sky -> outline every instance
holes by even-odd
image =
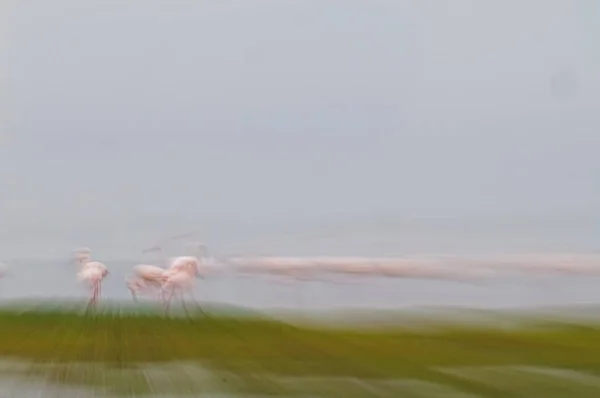
[[[585,225],[578,233],[593,242],[600,231],[590,220],[599,221],[600,59],[597,43],[600,6],[592,0],[537,0],[484,2],[476,0],[270,1],[246,0],[210,1],[11,1],[3,2],[0,18],[0,181],[0,250],[9,257],[27,250],[41,256],[58,255],[75,246],[87,245],[108,253],[137,253],[156,238],[199,227],[205,239],[227,248],[245,244],[257,237],[276,237],[281,233],[328,236],[402,229],[408,219],[426,219],[432,232],[441,226],[430,220],[458,219],[454,232],[439,232],[455,235],[477,219],[490,227],[505,219],[514,219],[513,233],[537,220],[540,232],[553,218],[557,229],[577,220]]]

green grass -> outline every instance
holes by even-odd
[[[393,326],[367,328],[311,326],[295,326],[253,314],[217,314],[167,318],[150,311],[136,313],[113,310],[86,316],[72,309],[34,308],[26,311],[9,308],[0,310],[0,357],[31,361],[40,365],[31,369],[30,374],[50,374],[53,381],[73,382],[83,378],[71,367],[73,363],[97,364],[107,370],[88,377],[88,384],[122,385],[124,392],[132,382],[120,382],[117,375],[127,371],[139,378],[138,367],[153,363],[191,361],[200,363],[223,376],[234,388],[277,393],[284,387],[276,379],[304,377],[350,377],[365,380],[411,379],[437,383],[480,396],[507,397],[506,387],[500,388],[443,369],[498,368],[523,365],[577,370],[592,374],[600,374],[600,329],[592,324],[557,322],[538,323],[533,327],[502,329],[489,324],[480,326],[455,324],[449,321],[430,324],[429,331]],[[44,370],[43,363],[52,363],[52,370]],[[359,396],[360,389],[355,388],[349,396]],[[383,386],[377,391],[388,391]]]

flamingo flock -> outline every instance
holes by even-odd
[[[596,255],[584,255],[554,254],[550,255],[534,254],[504,255],[488,258],[467,260],[463,258],[422,256],[378,258],[366,257],[244,257],[215,258],[207,256],[207,247],[203,244],[194,244],[193,249],[197,254],[167,258],[162,256],[163,250],[161,243],[143,252],[155,252],[160,254],[160,265],[140,264],[133,267],[132,274],[126,278],[125,282],[133,300],[137,303],[139,295],[145,295],[161,302],[167,314],[173,299],[179,299],[187,314],[186,298],[197,304],[194,295],[196,279],[205,277],[217,264],[237,275],[247,275],[264,274],[298,281],[316,280],[333,282],[337,276],[372,276],[377,277],[469,280],[496,275],[500,271],[548,272],[590,274],[600,274],[600,257]],[[77,279],[89,289],[90,293],[88,308],[96,307],[102,291],[102,282],[110,273],[104,263],[92,260],[90,248],[81,248],[74,251],[74,260],[78,264]],[[328,275],[334,277],[323,279],[323,275]]]
[[[202,276],[202,262],[198,256],[178,256],[167,261],[167,268],[145,264],[141,264],[134,267],[132,276],[126,279],[127,286],[131,293],[133,299],[137,302],[137,294],[144,293],[163,301],[166,311],[168,311],[173,297],[179,297],[187,313],[187,308],[185,304],[185,295],[187,295],[195,302],[193,293],[195,285],[195,279]],[[198,244],[196,247],[203,253],[205,248],[204,244]]]

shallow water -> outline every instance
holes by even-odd
[[[120,370],[108,369],[101,365],[79,364],[54,364],[36,365],[13,361],[0,361],[0,397],[54,397],[58,398],[83,397],[98,397],[115,398],[127,396],[144,396],[148,398],[171,397],[206,397],[253,398],[278,395],[292,397],[399,397],[445,397],[458,398],[485,397],[462,391],[459,387],[423,380],[407,378],[390,380],[386,379],[375,380],[346,377],[275,377],[259,373],[244,376],[213,372],[208,368],[199,364],[187,363],[172,363],[168,365],[142,365],[134,369]],[[448,367],[431,370],[464,379],[476,384],[493,388],[510,395],[545,398],[569,396],[586,397],[597,397],[600,392],[600,377],[575,370],[513,365],[492,367]]]
[[[357,277],[351,280],[357,283],[336,284],[316,281],[306,282],[282,282],[276,278],[260,277],[245,278],[225,275],[215,275],[204,280],[197,280],[196,296],[199,301],[219,302],[263,309],[272,308],[320,309],[335,308],[403,308],[417,306],[454,306],[488,308],[545,306],[587,304],[600,304],[600,276],[550,276],[534,277],[525,275],[496,278],[470,282],[435,280],[372,278]],[[37,260],[13,262],[13,275],[0,280],[0,299],[35,298],[57,298],[86,297],[87,292],[76,282],[74,266],[67,263]],[[131,299],[124,283],[125,278],[136,262],[106,261],[112,271],[103,284],[102,297],[118,300]]]

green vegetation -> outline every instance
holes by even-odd
[[[394,387],[389,381],[403,379],[435,383],[478,396],[502,397],[513,396],[507,389],[514,382],[502,382],[500,387],[480,379],[500,380],[511,372],[497,370],[526,366],[530,369],[569,369],[591,377],[600,373],[600,329],[593,325],[561,322],[548,322],[535,327],[507,328],[455,324],[448,321],[432,326],[426,331],[397,326],[363,328],[311,326],[295,326],[256,315],[230,313],[205,315],[198,312],[189,317],[167,318],[151,311],[127,312],[113,310],[86,316],[73,310],[37,308],[24,311],[9,309],[0,310],[0,357],[31,361],[37,364],[27,372],[31,375],[42,374],[54,381],[73,383],[84,378],[73,369],[72,363],[84,363],[104,371],[86,371],[87,384],[121,386],[124,393],[134,384],[116,380],[126,373],[141,379],[141,369],[149,364],[196,362],[222,376],[222,382],[235,390],[278,393],[287,385],[286,395],[296,390],[292,379],[300,377],[334,377],[317,389],[331,386],[348,377],[373,382],[374,390],[358,385],[338,396],[373,396],[375,390],[382,396],[394,396]],[[600,377],[596,387],[589,387],[589,396],[600,396]],[[555,386],[538,396],[553,397],[552,392],[561,391],[560,386]],[[310,382],[300,383],[305,390]]]

